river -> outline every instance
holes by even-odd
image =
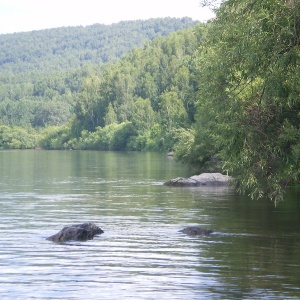
[[[0,152],[0,297],[4,299],[190,299],[300,299],[300,190],[292,187],[285,196],[285,201],[276,207],[268,200],[252,201],[235,193],[230,187],[173,188],[164,186],[163,182],[176,177],[187,177],[193,175],[190,169],[159,153],[78,151],[6,150]],[[57,232],[64,226],[85,222],[93,222],[103,229],[105,233],[87,242],[71,242],[64,244],[56,244],[44,239]],[[197,225],[214,230],[213,235],[201,237],[189,237],[177,231],[189,225]]]

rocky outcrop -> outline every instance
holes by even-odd
[[[178,231],[190,236],[203,235],[207,236],[208,235],[212,233],[213,231],[209,229],[204,229],[200,227],[194,226],[190,226]]]
[[[95,235],[98,235],[104,233],[104,231],[96,225],[92,223],[85,223],[81,224],[74,225],[68,226],[66,226],[60,231],[54,235],[51,236],[47,238],[47,240],[52,241],[56,243],[61,243],[72,240],[77,241],[84,241],[93,239]]]
[[[172,179],[164,183],[164,185],[169,186],[224,186],[228,185],[232,181],[232,177],[227,175],[223,175],[220,173],[203,173],[199,175],[195,175],[191,177],[187,178],[177,177],[179,178]]]

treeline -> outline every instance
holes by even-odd
[[[88,64],[96,64],[103,63],[117,59],[121,57],[135,47],[139,47],[143,45],[145,41],[152,40],[160,36],[165,36],[172,32],[194,26],[195,22],[189,18],[158,18],[156,19],[129,21],[124,21],[110,25],[96,24],[89,26],[67,27],[19,33],[0,35],[0,74],[7,73],[21,73],[35,71],[50,72],[78,68]]]

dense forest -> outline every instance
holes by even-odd
[[[72,116],[79,91],[81,91],[84,80],[93,69],[100,71],[105,62],[113,61],[129,52],[133,47],[141,47],[148,41],[160,36],[164,36],[180,29],[194,26],[195,22],[188,18],[177,19],[173,18],[156,19],[122,22],[110,25],[103,25],[97,24],[85,27],[76,27],[60,28],[22,33],[0,35],[0,120],[3,125],[40,128],[55,125],[61,125],[67,122]]]
[[[37,71],[50,72],[78,68],[88,64],[96,64],[108,62],[121,57],[133,48],[142,46],[146,41],[155,39],[160,36],[165,36],[172,32],[193,26],[196,22],[189,18],[157,18],[157,19],[126,21],[121,22],[110,25],[96,24],[90,26],[66,27],[27,32],[0,35],[0,74],[13,73],[22,73],[32,71]]]
[[[8,148],[83,149],[108,150],[136,150],[173,151],[177,159],[208,171],[225,171],[234,176],[237,190],[248,194],[254,199],[268,197],[276,203],[283,199],[285,186],[299,182],[300,172],[300,109],[299,88],[300,2],[295,0],[278,1],[226,0],[216,10],[216,18],[207,24],[197,24],[147,42],[118,59],[87,64],[78,69],[46,72],[26,71],[26,75],[16,72],[1,75],[0,113],[0,147]]]

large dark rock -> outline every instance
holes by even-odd
[[[203,174],[193,176],[188,178],[183,178],[179,177],[174,179],[172,179],[164,183],[164,185],[171,186],[224,186],[229,185],[230,181],[232,181],[232,177],[227,175],[223,175],[220,173],[201,173]]]
[[[208,235],[212,233],[213,231],[209,229],[204,229],[200,227],[194,226],[190,226],[178,231],[184,233],[190,236],[203,235],[207,236]]]
[[[98,235],[104,233],[104,231],[96,225],[92,223],[85,223],[81,224],[74,225],[68,226],[66,226],[60,231],[54,235],[51,236],[47,238],[47,240],[52,241],[56,243],[61,243],[72,240],[77,241],[84,241],[93,239],[95,235]]]

